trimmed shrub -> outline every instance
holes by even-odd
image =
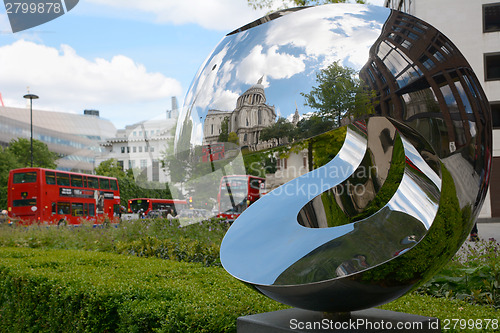
[[[190,264],[152,258],[148,259],[87,251],[0,248],[0,332],[7,332],[193,332],[235,332],[237,316],[281,309],[285,307],[249,289],[218,267],[204,267],[200,264]]]

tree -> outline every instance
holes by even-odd
[[[230,132],[228,135],[228,139],[227,141],[236,145],[237,146],[239,146],[239,139],[238,135],[234,132]]]
[[[8,177],[10,170],[25,167],[29,167],[31,164],[31,149],[30,140],[22,138],[16,140],[12,140],[7,148],[0,147],[0,209],[4,209],[7,205],[7,187]],[[33,151],[34,161],[33,166],[37,167],[52,168],[52,169],[56,167],[57,154],[49,151],[47,145],[37,140],[33,140]]]
[[[220,133],[218,138],[218,142],[228,142],[229,140],[229,117],[225,117],[221,124],[221,133]]]
[[[283,4],[279,8],[281,9],[289,7],[290,1],[293,6],[306,6],[319,5],[331,3],[346,3],[353,2],[361,4],[365,4],[367,2],[364,0],[356,0],[352,1],[346,0],[291,0],[293,1],[285,0],[279,0]],[[277,7],[273,5],[278,1],[272,0],[247,0],[249,6],[253,7],[255,9],[261,9],[265,8],[270,9]]]
[[[135,180],[132,169],[128,169],[126,173],[121,167],[116,159],[109,159],[100,163],[98,167],[95,168],[95,174],[105,176],[118,178],[119,187],[120,191],[121,205],[127,206],[129,199],[136,198],[156,198],[171,199],[172,195],[168,184],[165,184],[165,189],[157,189],[157,184],[153,184],[144,179],[140,176]]]
[[[58,156],[56,153],[49,151],[48,146],[44,143],[37,140],[33,140],[33,167],[39,167],[55,169],[56,165],[55,161],[57,160]],[[14,155],[16,159],[21,165],[21,167],[27,167],[31,166],[31,147],[30,140],[23,138],[19,138],[16,140],[12,140],[9,144],[8,150]]]
[[[311,115],[313,116],[303,118],[297,123],[298,135],[301,138],[307,139],[308,138],[324,133],[333,129],[336,127],[333,121],[321,117],[316,114]]]
[[[374,112],[374,108],[371,100],[375,96],[375,92],[368,89],[357,77],[357,73],[354,69],[340,65],[337,61],[317,73],[316,76],[317,86],[313,87],[309,93],[301,93],[305,98],[305,105],[318,110],[318,115],[326,119],[334,121],[337,126],[340,126],[342,117],[349,115],[358,116],[366,114],[370,114]]]
[[[109,159],[100,163],[94,170],[97,175],[99,175],[118,178],[121,177],[125,177],[126,175],[122,168],[118,163],[119,162],[115,159]]]
[[[283,144],[283,139],[287,139],[291,141],[295,138],[296,134],[296,130],[294,125],[285,118],[280,117],[275,123],[267,127],[262,130],[260,136],[260,140],[267,141],[272,139],[276,139],[278,141],[278,145]]]

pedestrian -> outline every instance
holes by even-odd
[[[475,242],[479,241],[477,225],[477,222],[476,222],[473,227],[471,231],[469,241]]]

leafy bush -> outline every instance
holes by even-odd
[[[175,262],[170,260],[148,259],[87,251],[0,248],[0,332],[56,332],[60,331],[71,332],[220,332],[235,331],[236,320],[238,316],[281,309],[285,307],[249,289],[227,274],[222,268]]]
[[[429,281],[420,288],[419,292],[438,297],[463,300],[475,304],[488,305],[496,308],[500,308],[500,244],[493,239],[486,241],[482,240],[475,243],[466,243],[452,261],[442,269]]]
[[[142,256],[152,256],[164,259],[191,262],[200,262],[207,266],[214,265],[220,265],[219,254],[220,243],[229,226],[223,219],[212,219],[182,227],[177,220],[170,221],[166,219],[142,219],[144,220],[124,221],[115,227],[101,228],[94,228],[92,224],[84,221],[79,227],[57,227],[40,225],[24,226],[16,226],[0,225],[0,246],[52,249],[79,249],[97,251],[112,252]]]
[[[136,241],[128,242],[116,242],[114,250],[118,253],[136,255],[142,257],[153,257],[178,261],[202,263],[205,266],[220,266],[219,248],[216,244],[206,245],[199,241],[195,240],[190,240],[183,237],[179,237],[175,241],[171,239],[166,239],[160,240],[157,238],[148,236]]]

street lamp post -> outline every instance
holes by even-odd
[[[37,95],[33,94],[27,94],[23,96],[23,97],[27,99],[30,99],[30,117],[31,135],[30,139],[31,153],[31,167],[33,167],[33,128],[32,109],[32,101],[33,99],[37,99],[39,98]]]

